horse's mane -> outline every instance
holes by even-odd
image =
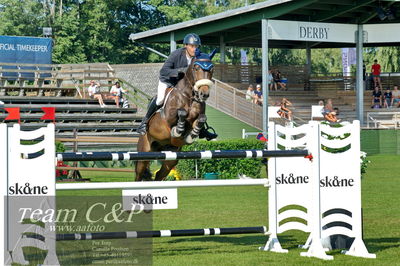
[[[194,63],[195,60],[192,60],[190,64],[187,68],[183,78],[179,80],[175,87],[175,88],[179,90],[183,90],[186,88],[186,84],[188,81],[191,85],[193,82],[193,75],[192,77],[191,73]]]

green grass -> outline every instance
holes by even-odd
[[[325,265],[400,265],[400,214],[399,210],[400,202],[400,171],[399,156],[379,155],[370,157],[371,162],[367,173],[362,180],[364,223],[364,240],[370,252],[376,253],[377,259],[363,259],[346,256],[337,251],[332,252],[335,256],[334,261],[327,262],[316,259],[299,257],[301,250],[296,248],[298,244],[303,244],[307,237],[304,233],[293,231],[286,232],[280,236],[284,248],[290,248],[289,254],[280,254],[258,251],[258,247],[265,243],[266,237],[253,235],[214,237],[205,237],[178,239],[154,239],[154,265],[186,265],[191,264],[214,265],[218,264],[227,265]],[[179,194],[186,197],[176,212],[154,213],[154,228],[174,228],[173,224],[180,225],[175,228],[185,227],[236,226],[267,225],[266,191],[262,188],[256,187],[240,187],[236,188],[225,188],[222,195],[220,188],[202,190],[196,189],[186,189]],[[216,197],[217,192],[220,196]]]
[[[400,265],[400,193],[400,171],[399,156],[391,155],[376,155],[368,158],[372,162],[362,180],[364,227],[364,240],[369,251],[377,254],[377,259],[365,259],[346,256],[337,251],[329,252],[335,255],[334,261],[322,261],[318,259],[299,257],[301,250],[296,247],[306,241],[307,234],[296,231],[289,231],[279,236],[283,247],[289,249],[289,254],[278,254],[270,252],[259,251],[258,247],[266,243],[267,238],[262,235],[247,235],[208,237],[189,237],[153,239],[153,265],[301,265]],[[164,229],[183,229],[213,227],[255,226],[268,225],[267,210],[267,189],[260,187],[221,187],[219,188],[189,188],[179,189],[179,208],[175,210],[165,210],[153,211],[153,230]],[[131,177],[127,174],[109,174],[88,172],[89,175],[99,176],[92,181],[128,181]],[[60,191],[57,195],[119,195],[119,190],[105,190],[100,192],[96,191],[85,192],[81,191]]]
[[[258,132],[261,131],[244,123],[228,115],[209,106],[207,106],[206,110],[207,120],[208,124],[215,129],[218,134],[218,139],[228,139],[237,138],[242,139],[242,129],[244,129],[248,132]]]

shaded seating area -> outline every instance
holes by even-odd
[[[85,89],[89,84],[90,79],[98,81],[103,89],[109,91],[115,78],[113,69],[106,63],[84,64],[39,64],[7,63],[0,63],[0,96],[36,96],[40,97],[45,96],[76,96],[82,98],[86,97]]]
[[[96,100],[88,99],[80,99],[69,97],[38,97],[0,96],[0,101],[4,102],[4,107],[19,107],[21,114],[21,128],[24,130],[33,130],[43,126],[50,121],[43,121],[39,119],[44,115],[41,107],[56,107],[56,138],[62,138],[68,147],[73,147],[76,142],[72,140],[80,136],[99,137],[117,137],[135,139],[139,137],[135,130],[140,123],[143,116],[137,115],[137,108],[117,108],[112,100],[106,100],[107,108],[101,108]],[[133,143],[104,143],[104,139],[99,141],[95,139],[87,139],[87,141],[81,141],[78,146],[89,148],[100,147],[106,150],[108,147],[112,149],[130,147],[131,150]],[[14,123],[17,121],[3,121],[7,115],[4,109],[0,108],[0,122]],[[71,138],[71,141],[67,141],[66,138]]]
[[[143,118],[141,113],[146,107],[149,96],[134,87],[123,79],[116,77],[113,68],[107,63],[69,64],[40,64],[0,63],[0,102],[4,103],[1,107],[19,107],[21,114],[21,129],[26,130],[33,130],[42,126],[51,121],[44,121],[40,120],[43,114],[41,107],[56,107],[56,138],[63,141],[69,149],[78,147],[87,149],[98,148],[106,150],[132,150],[132,145],[136,146],[138,135],[135,130]],[[99,91],[103,96],[109,95],[110,89],[116,81],[120,82],[127,93],[122,96],[126,100],[123,105],[129,108],[117,108],[114,100],[110,99],[104,100],[106,107],[102,108],[99,104],[98,100],[89,98],[87,90],[91,80],[100,84]],[[0,121],[4,121],[7,114],[4,109],[0,108]],[[110,137],[121,139],[108,142]],[[77,138],[90,137],[82,141]],[[16,121],[5,121],[10,124]]]

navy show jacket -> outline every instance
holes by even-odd
[[[170,86],[175,86],[178,82],[179,80],[183,78],[183,74],[179,74],[177,69],[185,67],[189,66],[188,65],[186,54],[186,48],[183,47],[173,51],[165,62],[160,71],[160,81],[169,85]]]

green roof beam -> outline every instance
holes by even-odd
[[[367,23],[367,22],[375,17],[376,17],[377,13],[375,12],[370,12],[372,13],[367,13],[363,16],[355,19],[356,22],[360,24],[362,24]]]
[[[281,16],[285,14],[307,6],[319,1],[317,0],[297,0],[295,1],[289,2],[282,5],[278,5],[256,10],[250,13],[245,13],[237,16],[233,16],[218,20],[207,23],[200,24],[175,30],[175,40],[182,40],[185,35],[191,32],[195,32],[201,36],[202,35],[225,30],[247,24],[253,23],[265,18],[270,19]],[[171,33],[167,32],[162,34],[158,34],[150,37],[145,37],[137,41],[150,43],[153,42],[164,42],[166,43],[170,41],[170,34]]]
[[[317,1],[321,4],[330,4],[339,5],[337,4],[344,5],[352,5],[354,4],[354,0],[338,0],[340,1],[336,0],[319,0],[321,1]]]
[[[250,29],[246,32],[240,32],[232,33],[225,37],[224,38],[224,42],[229,43],[236,42],[256,37],[261,35],[260,29],[254,28],[252,29]]]
[[[243,14],[239,16],[228,17],[224,19],[210,23],[201,24],[188,28],[184,28],[175,34],[177,40],[181,40],[187,33],[194,32],[198,33],[200,35],[218,31],[223,31],[232,28],[260,21],[265,18],[270,19],[281,16],[285,14],[309,5],[319,0],[297,0],[295,1],[286,3],[285,5],[272,6],[268,8],[253,11],[252,13]]]
[[[377,16],[376,10],[371,12],[367,13],[363,16],[359,18],[358,17],[355,21],[361,24],[367,23],[372,19]],[[389,2],[385,8],[389,7],[394,4],[395,4],[396,1],[391,1],[387,0],[387,2]],[[373,8],[375,9],[380,6],[374,6]]]
[[[330,19],[352,11],[357,9],[363,6],[365,6],[376,1],[372,0],[356,0],[358,1],[353,1],[353,5],[349,6],[350,5],[343,5],[338,8],[334,10],[324,12],[320,12],[318,15],[311,18],[311,21],[323,21],[328,20]],[[340,4],[342,4],[341,1]]]

